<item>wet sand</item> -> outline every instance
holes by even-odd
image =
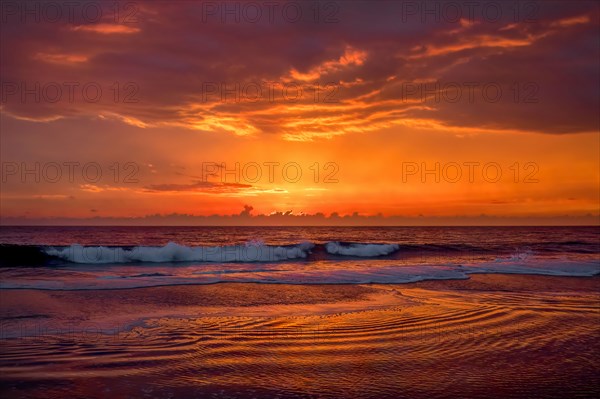
[[[485,398],[525,398],[594,397],[600,394],[600,279],[517,275],[472,275],[469,280],[429,281],[398,285],[305,285],[227,284],[157,287],[136,289],[81,291],[0,290],[1,347],[0,364],[0,397],[70,397],[232,397],[431,398],[454,397]]]

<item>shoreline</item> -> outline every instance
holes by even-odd
[[[480,276],[501,276],[510,277],[515,279],[526,278],[574,279],[579,280],[596,280],[600,281],[600,272],[593,275],[554,275],[535,273],[523,273],[477,272],[475,273],[467,273],[467,278],[426,278],[421,280],[408,282],[375,283],[371,282],[359,283],[347,283],[343,282],[323,283],[302,283],[251,281],[221,281],[201,283],[196,282],[127,287],[95,288],[45,288],[13,287],[0,287],[0,292],[5,291],[33,291],[56,292],[87,292],[122,291],[152,289],[175,287],[193,287],[237,285],[280,286],[302,287],[305,286],[309,287],[332,286],[404,286],[409,287],[413,285],[437,285],[446,283],[455,286],[452,282],[480,281]]]
[[[600,300],[600,276],[584,277],[507,274],[474,274],[468,279],[429,280],[400,284],[305,284],[224,283],[173,285],[134,288],[66,290],[30,289],[0,289],[0,321],[3,325],[4,335],[13,336],[18,329],[26,331],[32,330],[41,321],[49,323],[83,325],[91,323],[107,329],[125,325],[137,325],[142,320],[167,318],[247,317],[326,316],[342,312],[348,313],[387,309],[409,308],[450,295],[466,298],[489,295],[506,296],[517,294],[527,297],[566,296],[590,296]]]

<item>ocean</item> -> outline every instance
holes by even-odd
[[[0,288],[73,289],[104,289],[229,282],[296,284],[335,284],[406,283],[427,280],[450,279],[467,279],[470,274],[484,273],[531,274],[558,276],[592,276],[600,273],[600,227],[49,227],[1,227],[0,232]]]
[[[183,227],[1,227],[0,240],[0,397],[7,398],[298,398],[363,399],[502,398],[596,398],[600,393],[599,342],[600,228],[594,227]]]

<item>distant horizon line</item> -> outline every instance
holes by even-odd
[[[54,216],[48,217],[14,216],[0,216],[0,226],[12,227],[21,226],[91,226],[104,226],[173,227],[179,226],[186,227],[320,227],[427,227],[482,227],[505,226],[509,227],[522,226],[532,227],[545,226],[600,226],[600,214],[568,215],[525,215],[521,216],[509,215],[433,215],[429,216],[421,215],[361,215],[357,213],[341,215],[335,212],[328,216],[322,213],[312,214],[300,214],[284,213],[251,215],[251,209],[248,205],[241,213],[229,215],[195,215],[174,213],[170,214],[152,214],[141,216],[106,216],[78,217]]]
[[[6,225],[0,224],[0,228],[17,227],[204,227],[208,228],[221,227],[233,228],[246,227],[266,227],[271,228],[294,227],[343,227],[347,228],[360,227],[385,228],[404,227],[413,227],[417,228],[424,227],[508,227],[600,227],[600,223],[596,224],[578,224],[546,225],[462,225],[173,225],[175,224],[167,225],[125,225],[121,224],[115,225],[93,225],[89,224],[77,225],[74,224],[70,225],[34,224]]]

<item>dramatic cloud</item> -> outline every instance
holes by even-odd
[[[514,4],[494,3],[500,7],[500,18],[461,3],[460,17],[434,2],[438,11],[427,15],[421,2],[388,2],[374,5],[367,2],[315,3],[322,8],[318,16],[307,2],[292,2],[293,7],[301,7],[302,17],[297,20],[288,3],[278,3],[271,16],[261,9],[262,17],[238,3],[214,2],[137,2],[117,19],[110,13],[90,23],[79,17],[72,21],[24,23],[17,12],[3,15],[2,111],[20,119],[44,122],[78,116],[112,118],[137,127],[177,126],[188,129],[244,135],[276,134],[288,140],[305,140],[378,130],[385,127],[418,125],[550,133],[597,132],[599,97],[598,5],[594,2],[541,2],[533,9],[514,10]]]

